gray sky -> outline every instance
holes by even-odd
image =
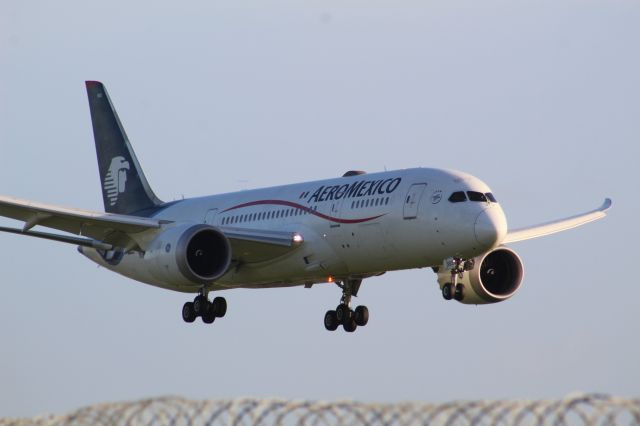
[[[66,411],[87,404],[172,394],[195,398],[230,398],[246,396],[377,401],[560,397],[572,391],[599,391],[627,396],[640,394],[639,285],[636,270],[639,201],[637,161],[640,132],[640,3],[635,0],[461,1],[221,1],[62,2],[9,0],[0,2],[0,194],[96,210],[102,206],[84,79],[102,80],[108,89],[155,192],[165,200],[337,176],[350,169],[378,170],[422,166],[456,168],[478,176],[492,187],[514,228],[594,209],[608,195],[615,203],[607,219],[571,232],[513,245],[526,263],[525,283],[515,298],[501,304],[476,307],[443,301],[430,269],[396,272],[366,281],[356,302],[370,307],[371,323],[353,334],[324,331],[323,314],[339,302],[340,290],[332,285],[288,289],[227,291],[228,315],[212,325],[182,323],[179,309],[191,297],[140,284],[96,267],[71,246],[0,234],[0,417]]]

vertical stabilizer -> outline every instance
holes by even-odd
[[[86,85],[91,115],[103,197],[105,211],[110,213],[127,214],[154,207],[163,203],[154,194],[146,179],[106,90],[102,83],[95,81],[86,81]]]

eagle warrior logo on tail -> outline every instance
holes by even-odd
[[[104,189],[107,193],[107,197],[111,206],[114,206],[117,202],[119,194],[125,192],[125,188],[127,177],[127,170],[131,169],[129,163],[123,156],[116,156],[112,160],[104,180]]]

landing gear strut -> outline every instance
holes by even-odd
[[[358,306],[355,311],[351,309],[351,297],[356,296],[362,281],[361,279],[347,279],[343,283],[335,282],[342,290],[342,295],[340,303],[335,310],[330,310],[326,312],[324,319],[325,328],[330,331],[335,331],[341,324],[346,332],[354,332],[358,326],[364,326],[368,323],[369,313],[367,306]]]
[[[185,303],[182,309],[182,316],[184,321],[188,323],[194,322],[197,317],[201,317],[203,322],[209,324],[214,322],[215,318],[221,318],[226,314],[227,306],[226,299],[222,297],[216,297],[211,303],[208,299],[208,291],[204,289],[201,289],[200,294],[195,297],[194,301]]]
[[[445,300],[451,300],[452,298],[458,301],[462,301],[464,298],[464,285],[456,281],[463,278],[464,272],[473,269],[474,265],[474,260],[465,260],[458,258],[453,258],[453,266],[451,269],[451,282],[444,284],[442,288],[442,295]]]

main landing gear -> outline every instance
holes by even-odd
[[[458,301],[462,301],[464,298],[464,285],[457,282],[458,279],[462,279],[464,275],[464,272],[473,269],[475,261],[471,260],[466,261],[459,258],[453,258],[453,266],[451,269],[451,282],[444,284],[442,288],[442,295],[445,300],[451,300],[452,298]]]
[[[210,324],[214,322],[215,318],[220,318],[225,316],[227,309],[227,303],[225,298],[221,297],[216,297],[211,303],[208,299],[207,291],[203,289],[198,296],[195,297],[194,301],[185,303],[182,309],[182,316],[184,321],[188,323],[194,322],[197,317],[201,317],[203,322],[207,324]]]
[[[326,312],[324,319],[325,328],[330,331],[335,331],[340,324],[346,332],[354,332],[358,326],[364,326],[368,323],[369,313],[367,306],[359,306],[354,310],[351,309],[351,297],[356,296],[362,281],[361,279],[346,279],[343,284],[336,282],[343,292],[340,303],[335,310],[330,310]]]

